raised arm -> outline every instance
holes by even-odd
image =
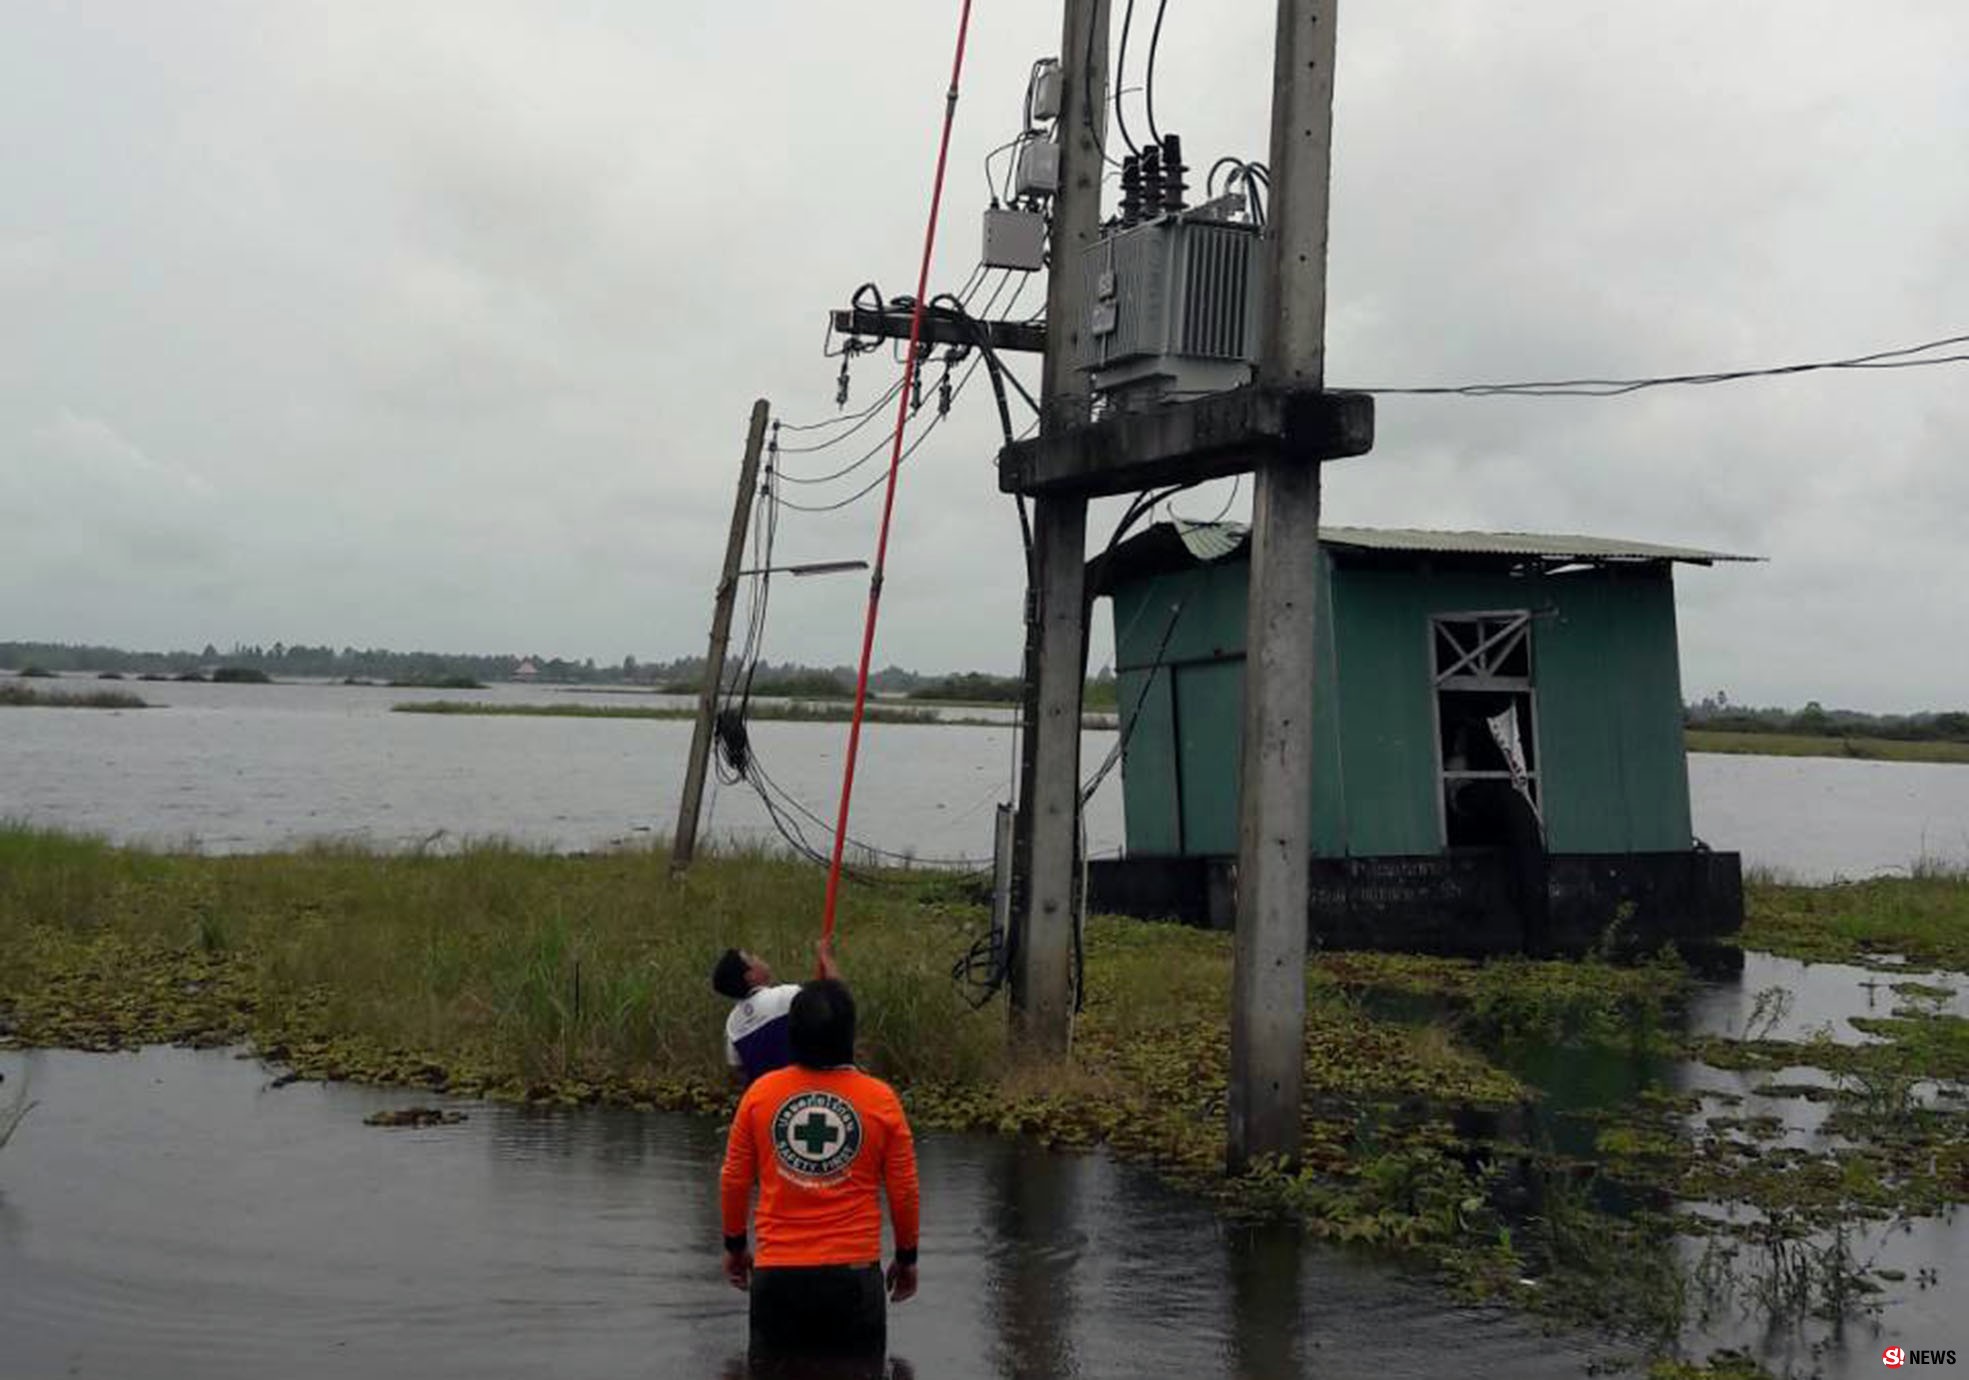
[[[835,956],[831,937],[825,936],[818,941],[816,948],[818,963],[818,976],[823,979],[844,980],[842,973]]]

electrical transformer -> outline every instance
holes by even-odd
[[[1251,380],[1258,349],[1261,238],[1256,225],[1228,219],[1219,203],[1110,228],[1083,255],[1091,308],[1083,365],[1091,371],[1094,391],[1115,406],[1131,410],[1169,397],[1226,391]]]

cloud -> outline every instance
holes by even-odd
[[[955,13],[938,5],[543,6],[512,0],[74,7],[26,0],[0,53],[0,146],[13,154],[0,242],[0,522],[0,585],[74,638],[521,647],[574,656],[672,656],[700,646],[749,405],[764,395],[788,422],[832,416],[837,361],[819,357],[823,313],[865,280],[905,292],[915,274]],[[1389,0],[1347,8],[1340,37],[1329,331],[1332,382],[1395,384],[1719,368],[1839,354],[1948,333],[1969,323],[1969,284],[1954,262],[1969,220],[1964,32],[1955,0],[1881,0],[1860,22],[1827,0],[1761,8],[1676,0],[1628,10],[1541,0]],[[1331,521],[1587,531],[1769,554],[1772,564],[1683,575],[1685,676],[1746,698],[1899,707],[1958,699],[1969,658],[1942,630],[1969,624],[1969,594],[1947,578],[1964,489],[1965,374],[1936,371],[1775,381],[1596,402],[1384,400],[1376,453],[1327,468]],[[997,424],[981,383],[903,472],[879,656],[925,667],[1015,667],[1021,570],[1015,517],[994,483]],[[1157,74],[1156,113],[1198,162],[1264,151],[1273,20],[1264,6],[1171,6]],[[984,154],[1013,133],[1028,62],[1058,44],[1058,0],[1009,0],[980,12],[962,98],[935,283],[955,287],[973,271]],[[864,583],[807,580],[776,606],[767,655],[836,663],[854,652]],[[779,549],[792,560],[866,556],[875,544],[873,500],[827,515],[787,515]],[[854,407],[875,398],[895,374],[885,355],[855,362]],[[790,473],[824,474],[858,450],[784,457]],[[1204,516],[1224,502],[1221,485],[1180,503]],[[1115,504],[1098,504],[1089,541],[1104,542]],[[847,479],[801,492],[823,503],[853,487]]]
[[[129,483],[209,494],[210,484],[175,462],[159,462],[102,418],[79,415],[64,406],[55,417],[30,433],[30,440],[43,454],[76,467],[90,476],[89,482],[113,485]]]
[[[0,232],[0,299],[38,285],[45,281],[59,263],[59,252],[52,239],[46,236],[8,235]]]

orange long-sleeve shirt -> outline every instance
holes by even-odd
[[[898,1248],[914,1250],[919,1240],[919,1191],[912,1134],[899,1099],[889,1084],[854,1069],[813,1070],[790,1066],[762,1076],[747,1088],[732,1122],[721,1180],[722,1227],[727,1238],[745,1235],[751,1188],[758,1183],[754,1260],[761,1268],[866,1263],[881,1259],[881,1192],[886,1190]]]

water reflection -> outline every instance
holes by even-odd
[[[1301,1333],[1302,1264],[1306,1246],[1296,1226],[1269,1225],[1225,1232],[1223,1266],[1229,1277],[1231,1310],[1229,1325],[1234,1373],[1243,1380],[1266,1380],[1270,1377],[1302,1374]]]
[[[736,1355],[728,1360],[722,1373],[724,1380],[916,1380],[916,1370],[910,1361],[898,1356],[891,1356],[878,1361],[865,1361],[817,1358],[756,1358],[749,1355]]]
[[[1694,1033],[1740,1039],[1746,1037],[1803,1042],[1822,1030],[1841,1042],[1858,1043],[1877,1038],[1857,1031],[1849,1023],[1853,1017],[1884,1016],[1910,1000],[1893,989],[1897,983],[1916,981],[1950,995],[1923,1003],[1937,1013],[1969,1017],[1969,975],[1940,972],[1903,975],[1836,963],[1808,963],[1758,952],[1747,952],[1739,981],[1703,984],[1689,1006]],[[1759,1006],[1759,995],[1782,990],[1785,999]]]
[[[1036,1377],[1069,1376],[1078,1370],[1073,1340],[1078,1268],[1081,1263],[1080,1200],[1089,1162],[1035,1164],[1039,1149],[1022,1144],[996,1157],[990,1169],[992,1217],[979,1225],[986,1238],[988,1312],[997,1337],[993,1356],[1001,1373]]]

